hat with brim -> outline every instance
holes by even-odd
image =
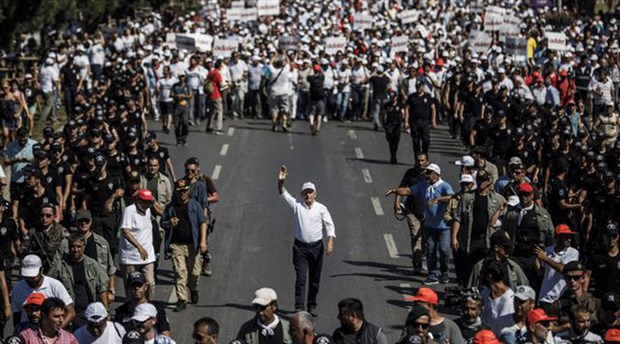
[[[135,307],[134,313],[130,320],[133,320],[139,322],[143,322],[151,318],[153,318],[157,316],[157,311],[154,305],[153,305],[149,303],[145,303],[139,305]]]
[[[38,276],[41,270],[42,266],[42,261],[37,255],[31,254],[25,257],[22,261],[21,268],[21,276],[27,278],[34,277]]]
[[[254,304],[262,306],[266,306],[273,302],[277,300],[277,295],[275,291],[273,289],[269,288],[262,288],[255,291],[253,301],[252,299],[252,304]]]

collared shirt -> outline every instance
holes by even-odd
[[[61,282],[53,278],[47,276],[43,276],[43,281],[40,287],[36,288],[31,288],[23,279],[16,283],[11,292],[11,310],[15,313],[21,313],[21,321],[27,321],[27,313],[22,311],[22,306],[27,297],[34,292],[38,292],[43,294],[47,297],[56,297],[62,299],[66,305],[72,305],[73,301],[65,287]]]
[[[21,333],[21,337],[23,338],[25,343],[32,344],[48,344],[51,342],[46,338],[44,337],[40,329],[27,329]],[[59,332],[54,344],[79,344],[79,343],[75,336],[69,332],[65,330],[61,329]]]
[[[290,195],[287,190],[281,196],[289,205],[292,208],[295,215],[294,225],[295,231],[295,239],[307,243],[312,243],[323,239],[323,227],[325,229],[327,236],[335,237],[335,227],[330,213],[324,205],[315,201],[312,206],[312,208],[308,208],[304,201],[297,200]]]

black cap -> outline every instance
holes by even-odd
[[[144,344],[146,340],[142,337],[138,331],[133,330],[128,332],[127,332],[123,338],[122,341],[123,344]]]
[[[606,231],[607,235],[609,235],[620,234],[620,229],[615,223],[611,222],[609,222],[606,227]]]
[[[107,161],[106,157],[105,156],[101,154],[97,154],[95,157],[95,164],[98,166],[103,166]]]
[[[105,133],[103,137],[105,143],[110,143],[114,142],[115,138],[113,134],[111,133]]]
[[[27,138],[29,134],[29,133],[28,129],[22,127],[18,129],[16,133],[18,138]]]
[[[33,176],[40,179],[44,176],[43,175],[42,171],[38,168],[31,165],[28,165],[24,171],[25,175],[29,176]]]
[[[333,339],[330,335],[324,334],[320,334],[314,337],[313,344],[333,344],[335,343]]]
[[[48,152],[42,149],[38,150],[37,150],[35,154],[34,153],[36,159],[42,160],[48,158],[49,156]]]
[[[152,139],[156,139],[157,137],[156,133],[154,132],[156,131],[148,131],[145,137],[145,141],[148,141]]]
[[[409,325],[409,324],[413,323],[422,316],[430,316],[429,311],[425,308],[421,306],[414,306],[409,312],[406,319],[405,325]]]
[[[139,283],[139,284],[143,285],[148,282],[145,276],[142,272],[138,271],[134,271],[128,276],[127,281],[127,285],[131,286],[132,285]]]
[[[53,136],[54,140],[60,139],[60,138],[64,137],[64,133],[61,131],[57,131],[55,132],[54,132]]]
[[[89,133],[90,136],[93,137],[97,136],[101,136],[101,133],[100,129],[96,128],[92,128]]]
[[[616,177],[614,173],[610,171],[606,171],[603,177],[605,183],[610,183],[616,180]]]
[[[476,176],[476,180],[484,181],[488,181],[491,180],[491,175],[485,170],[478,170]]]
[[[55,142],[51,145],[51,149],[54,153],[54,151],[62,151],[62,147],[61,143],[57,142]]]
[[[509,248],[513,246],[513,241],[507,236],[506,232],[501,230],[497,230],[491,235],[490,239],[490,243],[491,247],[496,245]]]
[[[580,262],[576,260],[568,263],[564,266],[562,273],[565,274],[572,271],[586,271],[585,266]]]
[[[140,174],[137,170],[133,170],[129,173],[128,180],[129,181],[131,182],[140,181]]]
[[[617,312],[620,308],[620,295],[614,292],[609,292],[605,294],[604,294],[602,298],[601,299],[601,306],[604,311],[613,312]]]
[[[200,166],[200,162],[198,158],[196,157],[191,157],[187,159],[185,163],[186,165],[190,164],[194,164],[195,165]]]
[[[52,137],[54,133],[54,129],[51,127],[45,127],[43,130],[43,136],[46,138]]]

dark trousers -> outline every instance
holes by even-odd
[[[175,126],[175,134],[177,143],[182,143],[186,141],[189,131],[189,110],[187,107],[183,107],[177,106],[175,110],[175,115],[176,119]]]
[[[308,307],[317,305],[316,299],[319,289],[322,267],[324,251],[324,247],[322,241],[310,244],[295,240],[293,248],[293,263],[296,271],[295,294],[295,309],[305,309],[306,283],[307,278],[309,277],[309,285],[307,297],[307,303]]]
[[[488,256],[488,250],[484,247],[484,243],[481,243],[481,245],[476,245],[476,247],[472,247],[469,253],[461,250],[457,251],[453,251],[453,257],[457,278],[458,284],[463,287],[467,286],[473,267],[476,263]],[[478,287],[477,285],[472,287]]]
[[[112,255],[115,256],[118,252],[118,239],[117,235],[118,229],[116,217],[114,214],[101,214],[93,216],[93,231],[98,234],[102,236],[108,242],[110,249]]]
[[[386,125],[385,132],[386,140],[388,141],[390,153],[391,160],[396,160],[397,158],[397,152],[399,144],[401,134],[400,130],[400,126],[396,127],[392,127],[388,128]]]
[[[69,88],[65,88],[63,89],[64,93],[64,99],[66,112],[68,117],[71,117],[72,114],[74,101],[77,90],[76,90]]]
[[[417,156],[419,152],[427,153],[430,145],[430,123],[421,123],[411,122],[410,125],[410,133],[412,138],[413,144],[414,156]]]

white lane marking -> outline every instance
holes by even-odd
[[[359,159],[363,159],[364,157],[364,155],[362,149],[360,147],[356,147],[355,150],[356,158]]]
[[[225,156],[227,153],[229,146],[229,144],[223,144],[221,149],[220,154],[221,156]]]
[[[363,177],[365,182],[368,183],[373,183],[372,178],[368,169],[367,168],[363,168],[362,171]]]
[[[220,165],[215,165],[212,175],[211,179],[214,180],[220,179],[219,178],[221,172],[222,166]]]
[[[355,130],[349,130],[348,132],[348,136],[352,139],[357,139],[357,136]]]
[[[376,215],[380,216],[384,215],[384,212],[381,205],[380,201],[378,197],[371,197],[371,201]]]
[[[234,127],[229,127],[227,132],[227,136],[231,137],[232,135],[233,137],[234,131]]]
[[[384,238],[390,258],[399,258],[398,250],[392,234],[384,234]]]
[[[176,303],[178,299],[177,298],[174,286],[172,286],[172,287],[169,298],[168,299],[168,304],[172,304]]]
[[[293,137],[291,133],[288,133],[287,135],[288,137],[290,150],[294,150],[293,139]]]

